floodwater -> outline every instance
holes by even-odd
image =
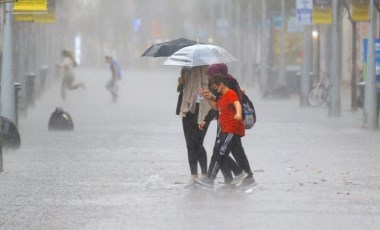
[[[78,69],[76,80],[85,82],[87,89],[69,92],[64,103],[59,96],[59,79],[51,84],[37,102],[34,108],[29,108],[26,118],[20,118],[21,148],[17,150],[4,150],[4,172],[0,174],[0,229],[231,229],[380,229],[380,132],[361,129],[362,111],[350,112],[348,95],[343,90],[341,118],[327,117],[327,107],[311,108],[300,108],[297,96],[285,100],[261,99],[256,87],[242,85],[254,101],[258,115],[257,124],[242,140],[258,185],[251,190],[184,188],[189,179],[186,148],[180,119],[174,114],[177,100],[176,86],[179,69],[175,67],[162,67],[153,71],[140,71],[126,70],[120,86],[121,95],[118,104],[113,104],[105,85],[110,76],[107,68],[100,70]],[[74,132],[52,132],[47,129],[49,116],[58,105],[73,117]],[[209,129],[205,144],[210,159],[216,127],[214,123]],[[220,175],[216,182],[223,181]]]

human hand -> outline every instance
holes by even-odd
[[[241,121],[242,119],[242,115],[238,113],[236,115],[235,113],[234,119],[238,121]]]
[[[185,83],[185,81],[183,77],[179,77],[178,80],[178,85],[181,85]]]
[[[204,129],[204,125],[205,127],[206,122],[202,121],[203,122],[198,123],[198,129],[203,131]]]
[[[215,100],[216,97],[208,90],[207,89],[201,88],[200,95],[207,99],[208,100]]]

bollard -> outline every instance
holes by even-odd
[[[15,91],[14,89],[15,97],[15,124],[18,129],[18,121],[19,115],[18,117],[19,108],[18,103],[19,105],[19,93],[21,89],[21,84],[17,82],[14,83]]]
[[[27,73],[26,76],[26,95],[27,105],[34,106],[35,104],[35,82],[36,74],[34,73]]]
[[[45,88],[46,84],[47,77],[48,71],[48,66],[44,66],[46,65],[40,67],[40,80],[39,84],[40,84],[39,90],[40,90],[38,94],[41,95],[43,92]]]

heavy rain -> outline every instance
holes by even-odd
[[[380,1],[376,0],[145,0],[0,0],[1,95],[0,202],[0,229],[274,229],[346,229],[380,229],[380,135],[378,127],[380,96],[380,23],[379,19]],[[254,104],[255,115],[248,113],[245,95]],[[243,128],[250,117],[256,117],[252,128]]]

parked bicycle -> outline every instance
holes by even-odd
[[[330,81],[330,77],[327,73],[323,72],[320,72],[318,76],[314,82],[311,90],[308,97],[309,104],[314,107],[320,106],[325,103],[328,104],[329,102],[329,97],[331,85]]]

